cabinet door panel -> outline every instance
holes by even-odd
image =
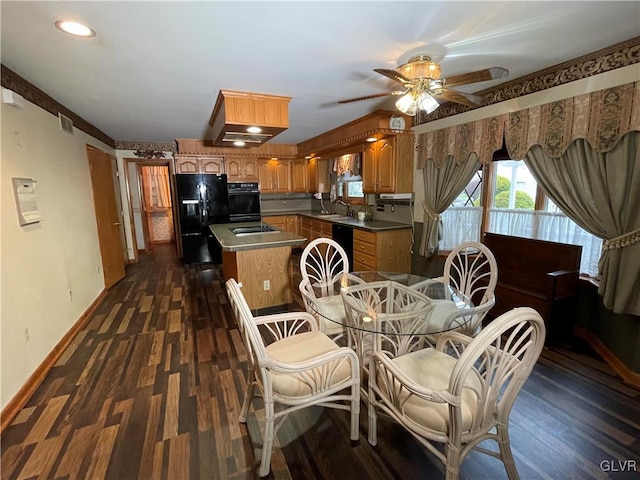
[[[291,182],[290,161],[286,160],[276,160],[273,167],[275,171],[274,173],[276,186],[276,191],[281,192],[291,192]]]
[[[195,174],[199,173],[199,163],[197,158],[176,158],[176,162],[175,169],[176,173],[181,174]]]
[[[257,159],[253,158],[248,158],[243,160],[244,166],[243,175],[244,181],[251,182],[258,182],[258,174]]]
[[[393,193],[395,190],[395,166],[394,143],[392,138],[378,141],[376,162],[377,170],[377,176],[376,191],[379,193]]]
[[[374,193],[376,190],[376,150],[377,142],[370,143],[365,146],[363,152],[363,165],[362,169],[363,191],[367,193]]]
[[[227,167],[227,171],[228,181],[233,182],[237,182],[242,181],[243,175],[242,167],[242,163],[241,159],[231,158],[226,161]]]
[[[214,174],[219,175],[224,173],[224,160],[221,158],[200,158],[200,168],[202,173],[209,174]]]
[[[292,161],[292,192],[305,192],[309,191],[308,180],[308,174],[307,159],[297,159]]]
[[[270,164],[270,160],[258,160],[258,171],[259,185],[260,191],[264,193],[269,192],[274,192],[275,190],[273,169]]]

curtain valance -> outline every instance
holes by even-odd
[[[458,166],[467,161],[471,152],[475,153],[483,165],[492,161],[493,153],[501,148],[504,139],[511,158],[522,159],[533,145],[540,145],[549,157],[558,158],[563,155],[569,145],[577,139],[586,139],[594,150],[601,153],[611,150],[622,136],[631,131],[640,131],[640,82],[634,82],[493,117],[420,134],[418,138],[418,168],[423,169],[425,162],[432,161],[439,168],[449,156]]]
[[[331,160],[332,164],[332,170],[339,176],[343,175],[348,172],[351,175],[360,175],[361,169],[361,153],[354,153],[352,154],[346,154],[335,158]]]

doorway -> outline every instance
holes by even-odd
[[[116,187],[113,180],[113,158],[106,153],[87,144],[86,149],[90,170],[94,204],[105,286],[107,290],[125,276],[125,259],[122,241],[122,216],[117,207],[116,196]]]
[[[158,244],[175,242],[175,230],[172,206],[172,191],[169,165],[169,161],[159,161],[140,159],[124,158],[125,180],[129,197],[130,226],[134,248],[134,261],[138,261],[139,254],[149,252]]]

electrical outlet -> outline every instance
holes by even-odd
[[[266,290],[270,290],[270,280],[264,280],[263,283],[263,290],[268,291]]]
[[[25,343],[28,343],[30,340],[30,334],[29,329],[28,327],[24,327],[23,332]]]

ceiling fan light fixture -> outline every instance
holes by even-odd
[[[418,97],[417,101],[420,109],[424,110],[427,114],[431,113],[439,107],[439,103],[435,99],[435,98],[426,92],[422,92]]]
[[[415,116],[417,112],[418,106],[415,96],[413,92],[409,92],[401,97],[395,104],[396,108],[403,113],[410,116]]]
[[[441,68],[439,64],[431,61],[431,57],[420,55],[410,59],[407,63],[400,66],[396,69],[400,74],[409,79],[413,79],[426,78],[434,80],[439,80],[441,73]]]

